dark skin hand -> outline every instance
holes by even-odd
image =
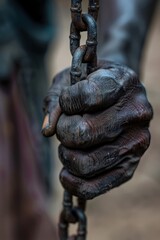
[[[42,133],[46,136],[51,136],[56,134],[60,142],[59,151],[59,157],[64,167],[60,174],[60,180],[64,188],[74,195],[87,199],[91,199],[112,189],[127,181],[132,177],[141,157],[149,146],[150,138],[148,127],[153,114],[152,108],[147,99],[145,90],[138,78],[143,47],[157,0],[100,0],[100,9],[99,30],[100,42],[99,46],[101,47],[100,56],[103,61],[99,61],[97,70],[88,76],[82,78],[82,81],[70,87],[70,79],[69,70],[66,70],[56,76],[45,100],[45,108],[46,116],[44,121]]]
[[[45,137],[51,136],[56,133],[57,137],[61,143],[59,147],[59,157],[64,167],[60,174],[60,180],[64,188],[76,196],[86,199],[91,199],[110,190],[111,189],[118,186],[132,177],[141,157],[149,145],[150,139],[150,135],[148,129],[149,123],[152,117],[152,109],[147,99],[145,90],[134,71],[125,66],[105,61],[99,61],[97,70],[89,75],[80,82],[70,87],[70,79],[69,70],[65,70],[56,76],[45,100],[45,107],[46,117],[44,122],[42,131]]]

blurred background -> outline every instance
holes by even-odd
[[[120,187],[106,194],[88,202],[87,208],[88,224],[88,239],[97,240],[135,240],[156,240],[160,239],[160,156],[160,129],[159,125],[160,119],[160,56],[159,48],[160,38],[160,7],[157,7],[156,11],[148,37],[143,57],[142,80],[147,90],[148,96],[154,110],[154,119],[152,120],[150,129],[152,138],[150,147],[141,160],[132,180]],[[70,1],[61,0],[57,2],[58,11],[57,9],[58,25],[59,27],[56,45],[51,53],[49,57],[49,68],[50,78],[64,68],[70,66],[71,62],[71,56],[69,50],[70,6]],[[58,174],[61,168],[58,161],[58,157],[56,155],[56,175],[54,179],[56,183],[56,205],[51,206],[51,214],[57,222],[59,212],[61,208],[62,194],[62,190],[58,180]],[[81,40],[85,42],[85,35]]]
[[[141,76],[143,83],[147,89],[148,97],[154,109],[154,118],[151,123],[151,144],[149,149],[142,158],[138,168],[132,180],[120,187],[87,203],[88,229],[88,240],[160,240],[160,161],[159,157],[160,153],[160,130],[159,126],[160,118],[160,82],[159,78],[160,70],[160,54],[159,50],[160,36],[160,3],[156,10],[150,31],[148,37],[143,57],[142,76]],[[50,82],[50,84],[54,75],[65,68],[70,66],[71,62],[71,55],[69,49],[70,13],[70,1],[60,0],[56,1],[57,7],[55,14],[57,25],[56,39],[51,45],[46,58],[47,64],[47,70]],[[58,222],[58,218],[62,207],[62,196],[63,190],[60,184],[58,175],[62,167],[58,159],[57,152],[58,143],[56,139],[52,137],[52,143],[54,151],[54,172],[51,174],[54,187],[53,195],[47,203],[49,213],[54,222]],[[0,201],[4,188],[2,180],[0,186]],[[86,36],[82,35],[82,42],[85,42]],[[3,220],[0,215],[0,220],[1,229]],[[18,204],[14,202],[14,207],[16,208]],[[0,0],[1,4],[5,0]]]

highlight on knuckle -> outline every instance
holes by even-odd
[[[73,135],[76,132],[75,144],[79,146],[86,146],[90,145],[90,144],[92,141],[91,128],[89,124],[85,121],[82,120],[78,125],[76,129],[75,130],[74,132],[73,130]]]
[[[64,119],[60,119],[57,125],[57,136],[60,141],[66,146],[76,148],[76,147],[83,148],[90,145],[92,141],[91,127],[90,126],[87,122],[82,119],[77,118],[73,119],[72,118],[70,122],[67,122],[71,119],[68,119],[65,123],[65,117]]]

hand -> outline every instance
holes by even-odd
[[[72,194],[85,199],[91,199],[112,189],[127,181],[132,177],[141,157],[148,147],[150,142],[150,135],[148,129],[149,123],[153,115],[152,108],[147,99],[145,89],[134,72],[125,66],[120,65],[100,60],[97,70],[81,81],[70,87],[69,78],[69,70],[65,70],[55,78],[47,96],[45,100],[45,110],[47,115],[45,119],[42,132],[46,136],[50,136],[56,133],[58,138],[61,143],[59,147],[59,157],[64,167],[60,174],[60,180],[64,188],[71,192]]]

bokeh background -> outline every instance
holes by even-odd
[[[142,74],[141,78],[147,90],[148,97],[154,109],[154,118],[151,123],[151,146],[142,159],[136,172],[132,180],[120,187],[106,194],[88,202],[87,210],[88,222],[88,239],[97,240],[95,239],[104,240],[160,240],[160,157],[160,126],[159,128],[160,119],[160,53],[159,49],[160,45],[160,6],[158,6],[151,26],[147,40],[143,58]],[[69,38],[70,16],[70,1],[60,0],[57,3],[57,34],[56,43],[51,48],[48,55],[48,68],[50,79],[58,72],[66,67],[70,66],[71,60],[71,56],[69,50]],[[58,180],[58,174],[61,168],[56,152],[57,141],[54,138],[55,158],[56,169],[53,180],[55,187],[54,198],[52,198],[49,204],[49,210],[52,217],[55,221],[58,221],[58,215],[61,209],[62,195],[62,189]],[[85,36],[84,35],[81,42],[85,42]]]

